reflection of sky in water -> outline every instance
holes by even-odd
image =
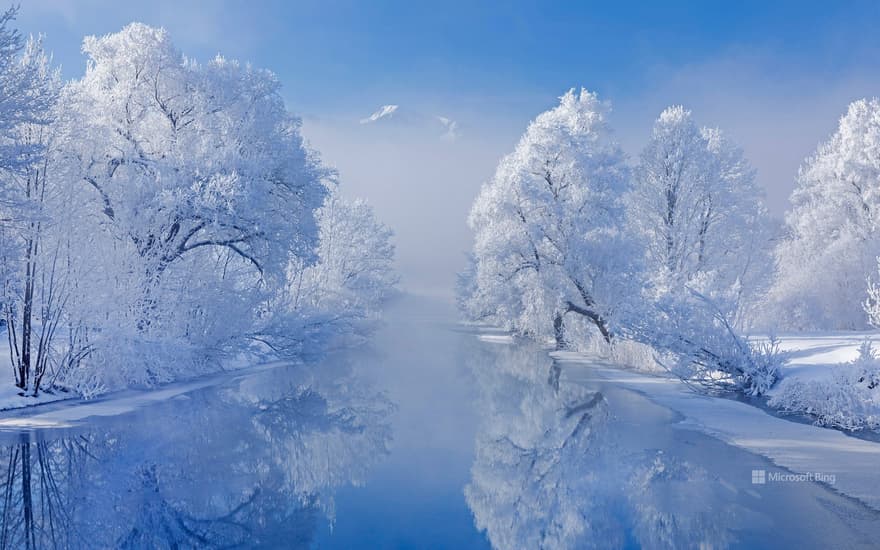
[[[535,346],[453,326],[454,313],[430,302],[406,299],[396,306],[372,348],[339,354],[320,365],[273,368],[235,379],[201,381],[158,402],[140,394],[122,404],[99,401],[91,411],[105,415],[82,419],[84,408],[48,407],[33,415],[29,432],[10,430],[23,415],[0,431],[0,481],[3,491],[1,547],[165,547],[486,548],[490,542],[499,548],[640,547],[871,547],[880,533],[878,515],[819,486],[806,483],[751,485],[751,469],[774,469],[768,462],[679,425],[674,414],[637,394],[601,380],[571,383],[566,371]]]

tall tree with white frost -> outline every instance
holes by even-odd
[[[550,326],[558,344],[563,346],[565,316],[574,315],[587,321],[608,342],[615,332],[616,314],[630,282],[632,255],[623,232],[624,212],[621,199],[627,190],[628,172],[620,146],[612,140],[606,121],[607,108],[593,92],[572,90],[562,96],[559,106],[536,117],[511,154],[502,159],[492,180],[484,185],[471,211],[469,222],[476,235],[473,294],[465,299],[473,308],[488,312],[487,318],[521,333],[546,337]]]
[[[643,236],[646,248],[646,266],[653,283],[660,289],[677,288],[696,284],[697,279],[703,279],[701,292],[729,291],[733,299],[729,315],[739,323],[745,306],[761,293],[772,262],[768,250],[771,235],[767,212],[763,205],[763,194],[754,180],[754,172],[740,150],[728,141],[718,129],[700,128],[694,122],[690,111],[676,105],[665,110],[656,121],[650,142],[642,152],[629,205],[632,226]]]
[[[379,307],[388,296],[398,279],[392,265],[394,256],[393,231],[378,220],[371,206],[361,199],[347,201],[334,191],[330,194],[322,207],[316,212],[320,237],[317,251],[318,261],[305,270],[303,288],[299,290],[303,300],[308,301],[313,307],[341,313],[344,309],[355,309],[359,311],[358,316],[367,316],[376,314]]]
[[[165,31],[134,23],[111,35],[85,38],[83,49],[90,59],[84,77],[62,86],[38,40],[24,41],[9,25],[16,10],[0,15],[0,258],[4,281],[2,300],[16,385],[35,397],[43,384],[71,389],[86,397],[114,388],[160,383],[222,367],[223,358],[245,354],[282,356],[321,346],[332,336],[364,333],[393,285],[391,233],[363,202],[346,203],[330,192],[337,182],[300,135],[300,120],[288,112],[273,74],[218,57],[203,66],[177,52]]]
[[[777,322],[794,329],[862,329],[868,325],[862,306],[866,289],[866,278],[874,272],[880,248],[880,133],[880,99],[854,101],[840,120],[838,129],[801,167],[796,188],[791,197],[792,208],[786,215],[786,235],[776,249],[777,274],[771,294]]]
[[[151,324],[166,271],[179,264],[204,276],[218,263],[225,266],[224,274],[236,273],[238,284],[255,285],[268,278],[282,275],[290,255],[310,257],[318,235],[312,213],[324,200],[323,170],[301,141],[298,120],[286,112],[275,76],[219,57],[203,67],[183,57],[172,45],[165,31],[133,23],[117,34],[84,40],[84,51],[91,57],[86,75],[67,90],[66,105],[75,115],[73,128],[81,137],[70,141],[69,157],[79,163],[83,188],[91,192],[107,227],[135,253],[140,263],[143,294],[137,307],[138,323],[142,329]]]
[[[540,339],[553,335],[559,348],[566,345],[567,315],[589,322],[608,343],[615,334],[648,346],[661,358],[673,358],[681,376],[709,384],[728,383],[750,393],[762,393],[774,382],[777,356],[769,350],[755,350],[737,334],[747,300],[757,295],[770,262],[760,243],[770,241],[766,214],[751,169],[739,149],[731,145],[718,130],[697,128],[686,110],[675,106],[662,114],[637,169],[633,188],[619,147],[610,140],[605,123],[605,108],[592,93],[571,91],[562,98],[560,106],[539,116],[530,126],[513,153],[501,161],[494,179],[484,186],[472,210],[470,222],[477,236],[471,265],[460,281],[461,304],[467,314]]]
[[[57,259],[50,239],[45,238],[53,223],[53,211],[60,206],[53,180],[49,176],[49,155],[52,138],[51,125],[55,116],[54,106],[61,86],[59,73],[51,68],[49,57],[44,53],[40,39],[24,40],[9,26],[16,12],[11,8],[0,17],[0,84],[3,99],[0,103],[0,125],[2,129],[0,195],[2,254],[2,274],[4,279],[2,300],[9,350],[16,385],[24,392],[37,395],[48,369],[53,342],[63,309],[63,294],[56,267]]]
[[[650,141],[642,153],[629,202],[630,225],[644,240],[646,253],[646,280],[649,284],[647,300],[656,306],[635,320],[634,337],[661,350],[673,351],[686,366],[696,364],[710,371],[720,370],[734,376],[751,391],[762,391],[773,381],[771,376],[763,381],[741,380],[761,374],[750,373],[751,349],[736,333],[749,304],[754,304],[761,293],[771,266],[769,252],[770,226],[761,193],[754,180],[754,172],[739,149],[732,145],[718,129],[698,128],[689,111],[678,105],[664,110],[655,123]]]

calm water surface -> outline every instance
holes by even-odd
[[[678,425],[677,415],[637,394],[578,372],[577,384],[541,350],[531,344],[484,342],[475,331],[457,326],[452,308],[428,299],[404,298],[391,309],[388,322],[369,349],[341,352],[316,365],[276,368],[228,379],[123,414],[83,418],[61,428],[53,421],[40,428],[9,429],[0,433],[0,548],[218,548],[222,547],[333,548],[764,548],[875,547],[880,539],[880,515],[815,483],[751,484],[751,470],[780,471],[765,460]]]

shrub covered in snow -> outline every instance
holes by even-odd
[[[723,292],[701,293],[691,287],[678,292],[666,292],[656,299],[652,317],[645,316],[641,322],[633,325],[634,337],[656,350],[656,360],[669,371],[683,380],[696,386],[712,390],[735,390],[752,396],[765,394],[777,380],[779,368],[786,362],[786,355],[780,352],[774,340],[767,344],[752,344],[732,327],[731,315],[736,299]]]
[[[840,428],[853,431],[865,429],[874,430],[880,429],[880,360],[870,341],[865,341],[860,348],[858,358],[850,363],[842,364],[835,368],[832,378],[817,380],[801,380],[796,378],[785,380],[780,384],[778,393],[770,399],[769,405],[786,412],[801,413],[814,417],[817,425]]]

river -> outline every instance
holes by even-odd
[[[252,373],[217,377],[170,392],[161,401],[112,396],[87,408],[79,404],[55,404],[12,416],[0,432],[1,548],[150,548],[229,547],[325,548],[768,548],[873,547],[880,538],[880,514],[814,482],[756,483],[755,472],[779,471],[770,462],[683,425],[676,413],[583,368],[560,365],[536,344],[512,340],[493,330],[459,326],[453,307],[435,299],[404,297],[392,304],[385,324],[368,347],[335,352],[318,364],[267,367]]]

